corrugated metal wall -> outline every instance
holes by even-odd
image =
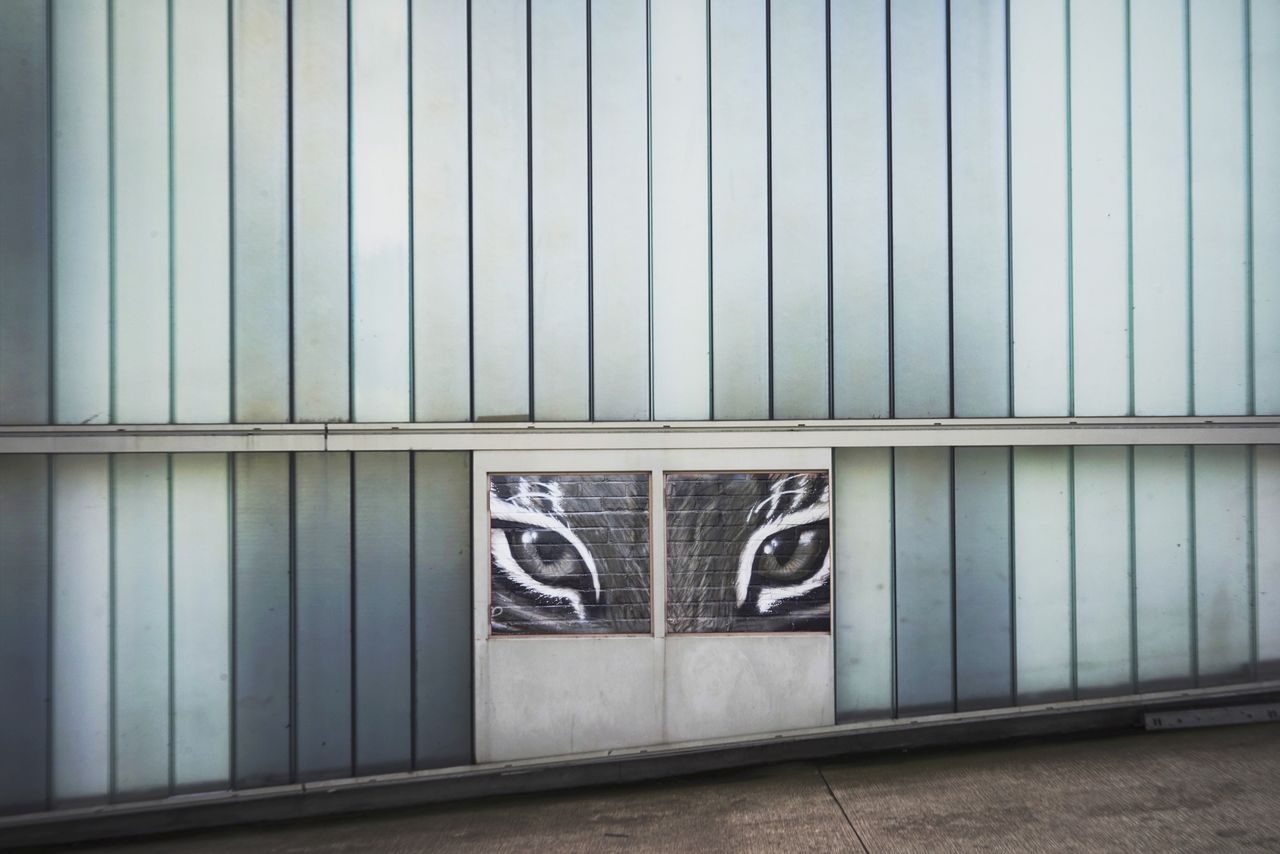
[[[471,756],[469,453],[332,453],[0,455],[0,742],[0,811],[10,812],[469,763]]]
[[[485,0],[116,0],[11,0],[0,7],[0,105],[7,125],[0,156],[0,423],[447,421],[492,418],[561,420],[1280,413],[1280,4],[1273,0],[795,0]]]
[[[1096,447],[848,449],[835,451],[835,623],[838,717],[866,719],[997,707],[1280,678],[1280,454],[1280,446]]]

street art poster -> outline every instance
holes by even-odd
[[[830,619],[830,490],[827,472],[741,473],[668,473],[664,484],[667,582],[666,624],[671,633],[828,631]],[[648,634],[651,630],[650,479],[648,473],[598,473],[594,474],[500,474],[489,478],[490,567],[491,573],[490,618],[492,634]]]
[[[492,634],[648,634],[651,630],[649,473],[555,474],[494,474],[489,480],[491,590],[490,617]]]
[[[750,632],[829,631],[830,614],[830,486],[827,472],[784,473],[707,473],[667,474],[665,486],[667,561],[667,626],[671,632]]]

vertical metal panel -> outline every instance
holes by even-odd
[[[351,737],[351,577],[350,454],[341,452],[300,453],[295,456],[296,498],[295,517],[296,567],[296,712],[297,774],[301,780],[332,779],[354,773]]]
[[[173,783],[176,791],[206,790],[230,785],[232,691],[230,571],[230,527],[229,462],[226,454],[174,454],[172,460],[173,710]]]
[[[592,15],[592,202],[595,417],[600,420],[641,420],[649,417],[650,318],[649,303],[647,53],[646,4],[643,0],[590,0]]]
[[[706,5],[678,0],[650,0],[651,209],[653,417],[659,419],[706,419],[709,414],[710,399],[708,265],[708,114]]]
[[[178,0],[172,4],[172,165],[173,409],[174,421],[196,423],[227,422],[230,415],[230,172],[228,45],[229,34],[226,1]]]
[[[235,672],[234,785],[241,787],[287,782],[290,776],[290,675],[292,643],[290,620],[291,600],[290,461],[288,453],[244,453],[234,455],[234,650]]]
[[[51,17],[53,61],[53,190],[54,388],[54,421],[58,423],[106,423],[110,418],[110,194],[107,0],[72,4],[59,4]],[[14,4],[5,7],[9,12],[19,7]]]
[[[1180,446],[1155,446],[1134,448],[1134,522],[1136,649],[1139,690],[1154,691],[1191,686],[1194,678],[1193,652],[1192,555],[1189,450]]]
[[[470,454],[466,452],[414,453],[413,457],[414,475],[414,588],[415,744],[414,767],[450,766],[472,762],[471,583],[470,518]]]
[[[531,9],[531,145],[533,272],[534,413],[539,420],[587,420],[589,411],[588,277],[586,0],[544,0]]]
[[[355,736],[355,767],[358,774],[405,770],[411,767],[411,598],[409,454],[398,452],[357,453],[354,459],[354,544]]]
[[[292,114],[293,320],[294,324],[293,383],[294,418],[299,421],[345,421],[350,417],[349,312],[350,281],[349,250],[347,3],[342,0],[313,0],[291,6],[292,46]]]
[[[0,290],[0,423],[33,424],[47,422],[50,414],[49,315],[49,152],[47,3],[34,0],[0,3],[0,111],[7,131],[0,135]]]
[[[113,796],[118,797],[143,797],[169,794],[170,598],[169,532],[169,464],[167,454],[121,454],[113,457],[112,470],[114,595],[112,617],[113,675]]]
[[[53,806],[69,806],[108,799],[111,779],[111,662],[110,658],[111,560],[109,457],[96,455],[54,455],[52,475],[52,683],[50,687],[51,791]]]
[[[888,718],[894,713],[894,643],[893,579],[894,569],[893,528],[893,461],[891,448],[835,450],[833,456],[834,498],[833,519],[835,559],[835,622],[836,714],[839,721]]]
[[[951,0],[951,142],[953,337],[953,394],[956,417],[990,417],[1010,415],[1008,346],[1009,332],[1008,299],[1007,135],[1004,5],[983,0]]]
[[[825,4],[819,0],[793,0],[771,4],[771,91],[773,303],[773,416],[781,418],[829,418],[828,276],[827,253],[826,38]]]
[[[1248,194],[1247,104],[1243,97],[1247,58],[1244,24],[1245,0],[1190,0],[1190,107],[1193,354],[1194,414],[1247,414],[1249,405],[1249,368],[1247,234]]]
[[[410,421],[411,303],[410,293],[408,28],[406,0],[373,0],[351,6],[351,105],[352,329],[353,419],[361,421]]]
[[[1111,696],[1128,693],[1133,689],[1131,662],[1131,582],[1129,450],[1121,447],[1081,447],[1074,450],[1072,475],[1074,479],[1075,616],[1077,637],[1076,676],[1079,696]]]
[[[140,0],[112,5],[112,133],[114,281],[114,420],[121,423],[149,423],[170,421],[170,285],[168,24],[166,0]]]
[[[49,461],[45,455],[0,455],[0,608],[0,684],[5,685],[5,702],[0,705],[0,755],[5,756],[5,771],[0,776],[0,813],[34,811],[46,808],[48,791],[49,603]]]
[[[470,417],[470,339],[468,125],[468,73],[467,4],[458,0],[411,0],[411,43],[413,219],[414,365],[414,420],[466,422]]]
[[[768,207],[766,28],[764,0],[713,0],[710,13],[712,189],[713,352],[714,415],[726,419],[769,418]]]
[[[1013,704],[1010,508],[1010,448],[955,448],[954,453],[956,695],[959,710],[1005,706]]]
[[[1280,4],[1270,2],[1250,4],[1250,122],[1252,137],[1248,140],[1252,181],[1251,191],[1251,268],[1253,296],[1252,314],[1253,328],[1254,414],[1280,414],[1280,240],[1275,239],[1280,233]]]
[[[526,4],[513,0],[495,0],[471,5],[471,156],[473,252],[472,263],[474,320],[472,337],[474,414],[477,418],[528,419],[530,411],[528,236],[527,39]]]
[[[1255,453],[1255,491],[1253,521],[1256,574],[1256,609],[1258,668],[1257,677],[1261,679],[1280,679],[1280,526],[1273,521],[1280,518],[1280,445],[1256,446]]]
[[[889,290],[887,106],[885,4],[834,0],[831,5],[831,186],[832,233],[834,416],[842,418],[889,416]]]
[[[1188,204],[1187,97],[1183,0],[1130,0],[1130,96],[1132,195],[1133,375],[1134,415],[1173,415],[1190,413],[1188,313],[1190,272]]]
[[[1070,410],[1069,300],[1068,101],[1066,9],[1065,0],[1024,0],[1009,5],[1011,182],[1013,413],[1019,416],[1068,415]]]
[[[951,448],[899,448],[894,451],[895,634],[898,713],[903,715],[953,711],[953,670],[952,507]]]
[[[1129,413],[1128,185],[1126,61],[1127,57],[1126,6],[1113,0],[1071,0],[1070,21],[1071,234],[1073,309],[1072,373],[1075,415],[1116,415]]]
[[[950,415],[950,337],[949,296],[950,282],[948,184],[948,56],[947,10],[945,0],[908,0],[890,5],[892,208],[893,329],[894,413],[902,418]]]
[[[1199,685],[1208,685],[1244,681],[1251,677],[1253,626],[1252,576],[1249,449],[1237,446],[1206,446],[1193,448],[1195,565],[1197,662]]]
[[[1073,657],[1070,480],[1070,451],[1066,448],[1014,448],[1013,457],[1015,612],[1015,635],[1017,702],[1022,703],[1048,702],[1072,698]]]
[[[232,225],[234,421],[245,422],[280,422],[289,420],[289,358],[291,339],[289,324],[289,230],[287,10],[285,0],[232,0]]]

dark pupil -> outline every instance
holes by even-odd
[[[826,522],[792,527],[772,535],[759,546],[755,560],[754,573],[756,582],[766,584],[792,584],[806,579],[820,569],[825,560],[828,547],[828,535]]]
[[[531,547],[538,560],[544,563],[553,563],[569,555],[571,548],[570,544],[557,534],[544,530],[530,530],[522,533],[521,537],[524,544]]]
[[[587,573],[576,548],[560,534],[543,528],[519,527],[506,530],[506,536],[513,556],[522,569],[538,580],[551,584],[577,586],[585,583]]]
[[[799,539],[799,529],[793,528],[774,535],[764,545],[764,552],[780,564],[784,564],[790,560],[796,549]]]

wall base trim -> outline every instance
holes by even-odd
[[[817,759],[903,749],[974,744],[1020,738],[1142,726],[1145,712],[1280,701],[1280,679],[1243,685],[1172,691],[991,710],[855,723],[729,739],[712,740],[566,756],[304,783],[258,789],[182,795],[161,799],[0,817],[0,848],[133,836],[262,822],[292,820],[501,795],[623,783],[775,762]]]

